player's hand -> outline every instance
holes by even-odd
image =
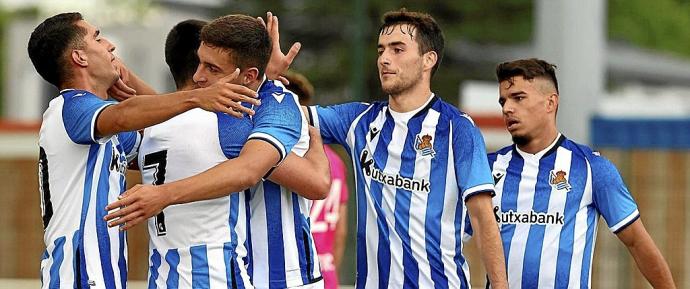
[[[301,43],[297,42],[292,45],[287,54],[285,54],[281,51],[279,35],[279,26],[278,17],[273,15],[271,12],[267,12],[266,21],[259,17],[258,18],[266,27],[272,42],[272,49],[269,62],[266,68],[266,75],[268,79],[275,80],[277,79],[286,85],[290,82],[281,75],[285,73],[297,55],[301,47]]]
[[[116,57],[113,63],[119,75],[119,78],[114,85],[109,88],[108,91],[109,96],[119,101],[122,101],[134,96],[137,94],[136,90],[131,87],[127,84],[129,80],[130,76],[130,72],[124,64],[120,59]]]
[[[249,103],[255,105],[260,105],[257,92],[252,90],[247,87],[240,85],[231,83],[239,74],[240,70],[236,69],[232,74],[222,78],[212,85],[208,87],[194,90],[195,94],[195,99],[199,107],[207,111],[222,112],[241,119],[245,113],[251,115],[255,114],[253,110],[242,105],[242,102]]]
[[[160,186],[144,185],[136,185],[120,196],[118,201],[112,203],[106,206],[105,210],[109,213],[104,218],[109,227],[121,226],[120,229],[125,230],[129,229],[136,225],[145,221],[149,218],[161,212],[170,202]]]
[[[323,142],[320,133],[319,129],[316,128],[312,126],[308,126],[309,130],[309,134],[310,140],[309,145],[309,149],[316,148],[322,148],[323,146]]]

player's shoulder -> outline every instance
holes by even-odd
[[[584,158],[589,164],[593,172],[608,171],[616,170],[616,169],[612,162],[602,155],[597,151],[586,145],[578,143],[572,140],[566,138],[562,144],[562,146],[573,152],[573,156]]]
[[[514,149],[514,145],[509,145],[498,150],[487,154],[488,159],[491,161],[493,161],[497,159],[499,155],[505,155],[511,153]]]
[[[285,87],[280,81],[274,80],[266,80],[260,87],[258,91],[258,97],[263,103],[267,100],[271,100],[275,99],[279,103],[283,103],[283,100],[296,101],[296,97],[294,93]]]
[[[63,91],[62,91],[59,96],[60,96],[66,101],[68,101],[79,98],[95,98],[100,99],[99,97],[89,91],[76,89],[71,89]]]
[[[439,114],[439,118],[450,122],[456,127],[461,129],[464,128],[474,128],[475,124],[471,116],[461,110],[455,106],[445,101],[439,97],[435,96],[437,98],[431,106],[431,109],[436,110]]]

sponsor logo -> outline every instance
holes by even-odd
[[[429,193],[430,191],[430,182],[426,179],[416,179],[403,177],[399,174],[390,174],[382,171],[374,166],[374,160],[370,155],[368,150],[364,149],[360,155],[360,164],[365,175],[373,180],[383,184],[410,191],[419,191]]]
[[[511,210],[506,212],[502,212],[498,206],[494,206],[494,214],[496,219],[498,223],[503,224],[524,224],[547,225],[564,225],[564,214],[560,212],[551,213],[543,212],[536,212],[532,210],[525,212],[516,212]]]
[[[419,133],[416,137],[415,144],[415,149],[423,156],[430,156],[433,158],[435,155],[435,151],[434,151],[432,142],[433,138],[428,134],[426,134],[422,136],[421,137]]]
[[[566,172],[562,171],[563,170],[553,171],[553,169],[550,173],[549,182],[554,189],[559,190],[566,190],[564,191],[568,192],[571,190],[571,186],[568,181],[566,177]]]
[[[114,171],[117,172],[122,175],[125,175],[128,166],[127,161],[124,155],[120,154],[120,153],[113,144],[112,149],[111,159],[109,167],[110,171]]]

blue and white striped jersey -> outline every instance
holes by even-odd
[[[241,192],[214,199],[170,206],[148,221],[150,241],[149,262],[149,288],[253,288],[246,269],[248,263],[246,246],[248,217],[246,207],[245,193]],[[200,109],[193,109],[160,124],[145,129],[139,155],[139,165],[144,183],[157,185],[174,181],[195,175],[238,155],[252,128],[252,124],[249,118],[238,119],[224,114],[218,114]]]
[[[357,203],[357,273],[356,288],[469,288],[469,267],[462,253],[466,211],[465,200],[474,194],[493,191],[493,183],[485,156],[485,146],[479,131],[467,115],[432,95],[424,106],[412,112],[398,113],[389,109],[387,102],[342,104],[328,107],[310,107],[310,113],[315,126],[319,127],[325,143],[342,144],[350,154],[355,172]]]
[[[254,245],[271,240],[271,246],[285,248],[288,255],[284,263],[288,265],[307,266],[297,257],[294,234],[285,236],[273,230],[266,238],[266,225],[248,229],[255,219],[266,222],[259,214],[252,216],[253,211],[270,211],[271,225],[281,228],[289,222],[275,223],[281,216],[281,200],[291,192],[269,191],[267,201],[263,202],[264,186],[260,183],[253,189],[216,199],[171,206],[167,208],[159,215],[149,220],[149,233],[151,237],[149,288],[254,288],[252,282],[259,288],[270,279],[277,284],[285,284],[285,276],[269,276],[269,272],[286,270],[266,261],[268,252],[256,250],[262,245]],[[237,119],[221,113],[212,113],[197,109],[186,112],[170,120],[145,130],[140,153],[139,163],[145,183],[161,184],[192,176],[208,169],[230,158],[237,157],[247,139],[260,139],[268,142],[278,150],[282,159],[297,145],[308,145],[308,140],[300,140],[300,135],[307,126],[302,126],[301,114],[294,115],[293,110],[298,108],[293,101],[293,95],[271,81],[265,81],[259,91],[259,98],[262,102],[252,118]],[[288,207],[284,210],[292,217],[293,207]],[[256,234],[259,238],[250,238],[250,234]],[[275,252],[270,252],[275,257]]]
[[[251,259],[249,271],[255,288],[287,288],[296,287],[317,282],[322,279],[315,247],[310,231],[309,215],[311,202],[295,193],[268,180],[264,180],[249,190],[250,230],[250,255]],[[282,161],[291,151],[302,157],[308,148],[309,140],[307,121],[301,112],[297,96],[285,89],[280,82],[266,81],[259,92],[262,103],[257,109],[253,119],[255,125],[248,139],[262,139],[272,144],[279,151]]]
[[[559,135],[551,146],[536,154],[525,153],[514,146],[509,146],[489,155],[489,161],[495,181],[496,195],[493,199],[494,211],[500,225],[507,267],[509,288],[590,288],[591,266],[599,216],[603,216],[612,232],[617,233],[639,217],[637,206],[623,182],[616,168],[607,160],[589,148]]]
[[[63,90],[60,95],[52,100],[44,114],[39,136],[40,153],[38,166],[42,216],[45,230],[44,237],[46,248],[41,261],[41,272],[42,288],[107,288],[119,289],[126,288],[127,272],[127,254],[126,235],[117,228],[108,228],[103,218],[107,213],[104,206],[113,201],[125,190],[125,173],[129,159],[134,158],[140,137],[135,131],[99,138],[94,135],[98,114],[106,107],[115,103],[103,100],[89,92],[81,90]]]

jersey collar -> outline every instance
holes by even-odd
[[[555,140],[548,146],[544,149],[534,154],[529,153],[521,150],[514,144],[515,151],[516,151],[525,159],[540,159],[545,156],[549,155],[557,150],[560,145],[566,138],[559,132]]]

